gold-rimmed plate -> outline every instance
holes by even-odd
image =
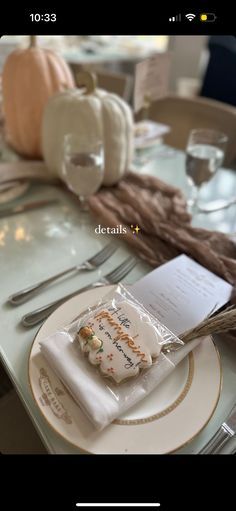
[[[101,432],[96,432],[42,355],[40,351],[40,341],[71,321],[86,307],[93,304],[105,294],[112,287],[105,287],[86,292],[73,298],[61,306],[50,316],[37,333],[33,343],[29,359],[29,380],[34,398],[45,419],[55,431],[70,443],[76,446],[82,451],[98,454],[111,453],[164,453],[173,452],[193,439],[204,427],[210,419],[217,405],[221,389],[221,366],[218,352],[211,338],[206,339],[187,357],[176,368],[150,395],[106,428]]]

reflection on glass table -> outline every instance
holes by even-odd
[[[134,164],[137,170],[142,170],[142,167],[155,161],[156,159],[161,158],[165,159],[166,158],[171,158],[176,156],[176,150],[166,145],[164,145],[162,139],[158,139],[160,140],[152,146],[140,149],[136,149],[135,152],[133,164]]]

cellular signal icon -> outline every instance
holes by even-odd
[[[175,16],[169,18],[169,22],[175,22],[179,21],[180,23],[181,19],[181,14],[179,14]]]

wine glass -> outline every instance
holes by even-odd
[[[93,136],[82,137],[73,133],[68,133],[64,136],[63,155],[63,167],[62,171],[68,188],[78,196],[80,201],[80,207],[82,211],[88,211],[88,206],[87,202],[88,198],[98,190],[102,184],[104,172],[104,150],[102,141]]]
[[[226,145],[229,138],[223,133],[209,129],[195,129],[190,132],[186,150],[186,172],[190,185],[193,187],[195,194],[194,198],[187,203],[192,207],[192,212],[196,212],[198,209],[198,201],[200,189],[203,183],[208,182],[213,177],[217,170],[222,165],[224,158]]]

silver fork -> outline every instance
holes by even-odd
[[[21,321],[23,325],[27,327],[31,327],[39,323],[45,319],[61,304],[68,300],[68,299],[88,290],[107,285],[111,284],[115,284],[122,280],[134,267],[137,263],[136,259],[132,257],[128,257],[127,259],[112,271],[102,277],[97,281],[90,284],[55,301],[45,306],[39,308],[23,316]]]
[[[78,273],[84,271],[92,271],[96,269],[111,257],[118,247],[114,246],[111,242],[96,254],[86,261],[79,265],[76,265],[63,271],[48,278],[39,282],[20,291],[11,295],[7,300],[13,305],[19,305],[27,301],[39,291],[45,288],[50,284],[55,281],[71,273]]]

